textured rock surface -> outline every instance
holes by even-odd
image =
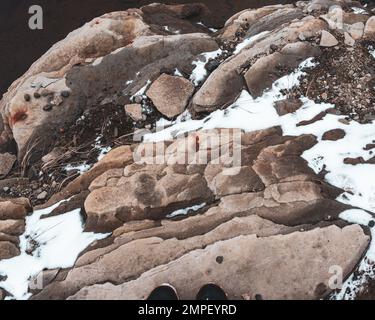
[[[147,92],[147,96],[150,98],[157,109],[160,112],[168,118],[172,118],[177,116],[182,113],[185,109],[194,91],[194,87],[191,82],[181,77],[171,76],[163,74],[156,80],[155,80]]]
[[[265,93],[277,79],[291,73],[302,61],[312,57],[321,62],[343,51],[347,54],[361,48],[371,49],[371,43],[361,39],[371,37],[371,19],[368,15],[352,13],[349,7],[327,11],[335,1],[315,0],[291,5],[278,5],[242,11],[230,18],[222,29],[216,32],[191,21],[192,17],[209,15],[206,7],[198,4],[175,6],[156,4],[137,9],[107,14],[88,23],[57,44],[32,66],[26,74],[14,83],[0,103],[2,142],[17,143],[19,161],[36,147],[42,157],[43,169],[65,154],[57,147],[51,151],[48,143],[59,136],[62,122],[73,123],[86,117],[88,108],[106,110],[117,105],[125,117],[131,117],[132,126],[125,133],[106,126],[113,118],[108,120],[105,113],[98,115],[100,126],[92,128],[95,133],[94,142],[86,141],[94,150],[94,165],[86,172],[70,175],[66,170],[63,183],[50,194],[45,189],[34,191],[48,201],[35,209],[45,208],[61,201],[47,216],[52,217],[81,208],[84,231],[108,233],[107,238],[95,242],[82,251],[71,268],[42,271],[44,288],[33,291],[33,299],[145,299],[156,286],[166,282],[175,286],[183,299],[193,299],[203,283],[216,282],[234,299],[261,297],[265,299],[321,299],[329,295],[330,266],[342,266],[344,278],[348,277],[361,260],[370,240],[368,229],[339,219],[340,214],[353,207],[336,199],[344,192],[323,180],[329,169],[309,166],[306,155],[319,143],[329,144],[348,136],[344,126],[351,122],[343,116],[337,126],[318,131],[322,119],[342,114],[333,108],[310,114],[305,102],[315,83],[302,77],[300,86],[261,105],[267,112],[272,127],[250,132],[231,129],[202,130],[206,121],[214,121],[217,115],[224,116],[211,127],[227,128],[227,123],[221,121],[235,109],[241,105],[222,111],[247,90],[254,101]],[[0,200],[0,260],[19,255],[19,235],[24,232],[26,215],[33,210],[26,198]],[[156,130],[160,124],[173,125],[175,119],[176,127],[172,128],[171,140],[154,142],[135,138]],[[29,184],[39,172],[36,165],[28,180],[17,175],[0,183],[10,195],[15,184]],[[115,132],[107,145],[111,151],[104,156],[98,144],[107,129]],[[355,156],[344,158],[343,163],[368,164],[374,161]],[[191,116],[196,119],[192,133],[182,134]],[[325,92],[316,95],[317,102],[328,101],[333,93]],[[296,130],[291,133],[286,126],[288,119],[296,120]],[[193,71],[205,75],[201,83],[194,82]],[[220,139],[229,133],[238,135],[236,140]],[[341,25],[336,18],[340,13],[344,19]],[[354,41],[348,45],[348,35]],[[143,123],[149,116],[153,121]],[[210,111],[214,113],[202,120]]]

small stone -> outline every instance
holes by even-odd
[[[138,104],[140,104],[142,102],[143,98],[142,96],[137,96],[134,98],[134,102]]]
[[[38,99],[42,96],[37,92],[35,92],[34,94],[34,98]]]
[[[8,175],[12,168],[17,158],[16,156],[9,153],[2,153],[4,154],[0,154],[0,177]]]
[[[323,92],[321,96],[323,100],[327,100],[328,99],[328,95],[325,91],[324,94]]]
[[[344,43],[349,46],[354,46],[355,42],[355,41],[346,31],[344,34]]]
[[[278,50],[278,46],[274,44],[271,44],[270,46],[270,50],[273,52],[277,51]]]
[[[24,100],[28,102],[31,100],[31,96],[29,94],[25,94],[24,96]]]
[[[325,47],[333,47],[337,45],[338,44],[338,40],[330,33],[324,30],[323,30],[321,35],[320,46]]]
[[[348,31],[350,35],[354,40],[358,40],[361,39],[364,33],[364,30],[365,26],[363,22],[357,22],[359,23],[355,23],[349,26]]]
[[[43,106],[43,110],[46,111],[51,111],[53,107],[54,106],[50,104],[46,104],[48,105]]]
[[[39,193],[37,197],[38,200],[42,200],[46,199],[47,195],[47,193],[48,192],[44,191],[40,193]]]
[[[326,140],[335,141],[339,140],[345,137],[346,134],[344,130],[340,129],[333,129],[328,131],[323,134],[322,140]]]
[[[216,258],[216,262],[219,264],[222,264],[224,260],[223,256],[219,256]]]
[[[4,187],[3,190],[5,192],[7,192],[11,189],[8,187]]]
[[[375,225],[375,221],[374,220],[370,220],[368,224],[368,227],[373,228]]]
[[[59,94],[64,98],[68,98],[70,96],[70,92],[66,90],[63,91]]]
[[[129,105],[125,105],[125,112],[135,121],[140,121],[144,120],[144,117],[142,113],[142,106],[139,104],[127,104]]]

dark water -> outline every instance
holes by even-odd
[[[52,46],[56,42],[62,39],[70,32],[95,17],[111,11],[124,10],[156,2],[157,0],[55,0],[0,0],[0,98],[7,89],[11,83],[25,72],[33,62]],[[246,0],[200,0],[191,2],[201,2],[206,4],[214,13],[217,18],[217,23],[222,23],[229,17],[235,13],[246,8],[257,7],[270,4],[292,2],[292,0],[266,0],[262,1]],[[28,11],[29,7],[35,4],[42,6],[44,15],[44,30],[29,30],[28,25],[29,16]],[[189,2],[188,0],[158,1],[168,4]]]

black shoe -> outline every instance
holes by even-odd
[[[179,300],[179,298],[176,289],[172,286],[168,284],[164,284],[154,289],[149,296],[147,300]]]
[[[196,297],[196,300],[228,300],[226,293],[218,286],[214,284],[207,284],[201,288]]]

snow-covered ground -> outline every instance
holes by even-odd
[[[107,235],[90,233],[83,232],[83,223],[81,214],[79,209],[60,215],[43,219],[42,217],[50,213],[62,203],[60,202],[48,208],[36,211],[26,219],[26,229],[24,234],[20,238],[20,246],[21,254],[11,259],[0,261],[0,276],[5,277],[5,281],[0,282],[0,287],[9,292],[16,299],[27,299],[32,295],[28,291],[30,279],[35,286],[42,285],[41,280],[33,280],[42,270],[60,268],[68,268],[73,266],[80,252],[81,252],[93,242],[107,237]]]

